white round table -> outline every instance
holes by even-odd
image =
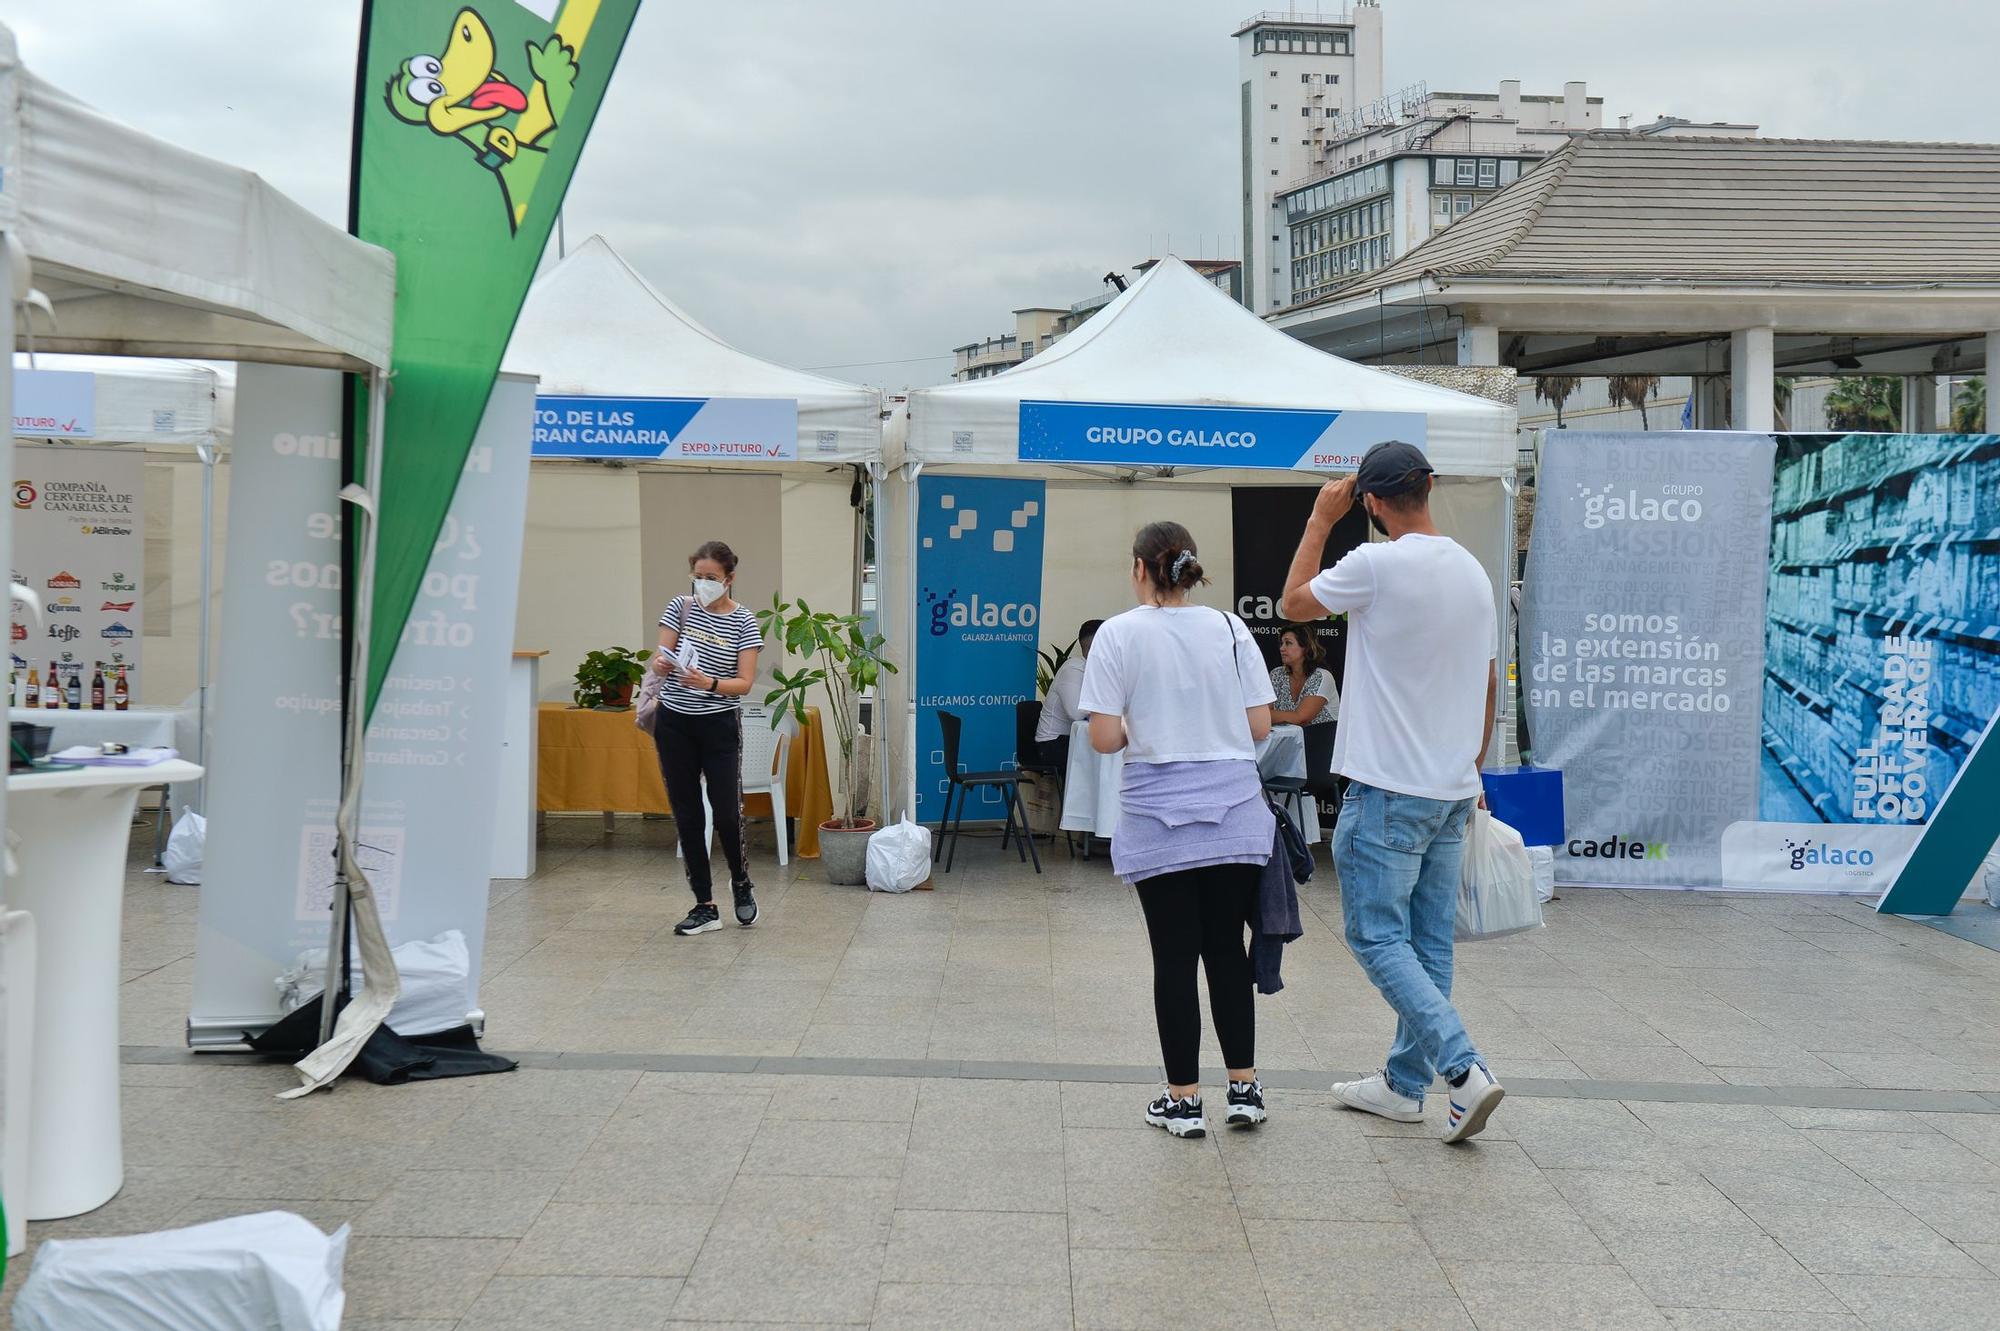
[[[1064,791],[1064,802],[1059,825],[1063,831],[1087,833],[1101,839],[1114,839],[1120,812],[1124,753],[1100,754],[1091,747],[1087,718],[1073,724]],[[1303,729],[1294,725],[1274,725],[1266,739],[1257,746],[1257,762],[1261,777],[1306,777],[1306,766]],[[1306,799],[1303,831],[1309,844],[1321,839],[1315,800]]]
[[[31,1095],[27,1108],[28,1170],[18,1201],[10,1179],[9,1198],[32,1221],[59,1219],[96,1209],[118,1193],[123,1180],[119,1084],[119,1014],[122,907],[130,824],[141,788],[199,780],[202,768],[175,760],[148,767],[97,767],[9,775],[6,825],[16,835],[18,873],[6,887],[8,906],[34,916],[36,947]]]

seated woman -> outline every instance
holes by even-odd
[[[1330,672],[1324,666],[1324,654],[1318,635],[1311,627],[1292,625],[1282,631],[1280,641],[1280,666],[1270,673],[1276,699],[1272,711],[1273,724],[1294,724],[1306,728],[1308,787],[1319,798],[1333,798],[1335,777],[1330,768],[1339,704],[1339,693]]]

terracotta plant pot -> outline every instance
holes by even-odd
[[[835,885],[865,885],[867,845],[877,827],[873,820],[859,819],[857,827],[843,828],[838,819],[821,822],[819,829],[822,873],[826,882]]]
[[[600,700],[595,710],[626,710],[631,707],[636,685],[627,683],[612,689],[600,690]]]

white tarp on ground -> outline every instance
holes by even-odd
[[[393,321],[394,257],[315,217],[254,174],[170,145],[111,119],[23,69],[12,32],[0,27],[0,228],[20,241],[33,265],[35,284],[55,305],[57,328],[51,333],[36,315],[36,345],[50,350],[289,362],[355,370],[389,363]]]
[[[1308,346],[1269,326],[1177,258],[1157,265],[1075,332],[1018,366],[991,378],[915,391],[910,395],[907,458],[930,465],[1018,465],[1020,404],[1030,401],[1422,414],[1427,422],[1426,452],[1441,476],[1511,476],[1516,460],[1517,412],[1500,404],[1356,365]]]
[[[88,373],[94,377],[94,419],[91,431],[83,443],[193,446],[216,441],[222,432],[217,420],[219,375],[213,368],[185,361],[42,354],[33,358],[36,370],[61,374]],[[17,373],[30,369],[30,357],[16,352],[13,364]]]
[[[880,394],[875,390],[768,362],[729,345],[673,304],[627,264],[601,236],[593,236],[533,284],[517,324],[502,368],[539,377],[538,397],[787,399],[797,401],[798,463],[819,470],[830,464],[868,463],[881,458]]]

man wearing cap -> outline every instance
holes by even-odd
[[[1493,726],[1496,697],[1496,615],[1491,582],[1473,555],[1436,529],[1429,507],[1434,471],[1419,448],[1398,440],[1371,447],[1355,475],[1329,482],[1321,490],[1288,574],[1281,608],[1287,618],[1305,623],[1332,613],[1348,614],[1347,657],[1334,769],[1350,781],[1333,839],[1346,938],[1359,963],[1400,1020],[1383,1072],[1332,1088],[1344,1106],[1403,1122],[1422,1121],[1424,1095],[1439,1074],[1451,1085],[1445,1142],[1460,1142],[1480,1132],[1504,1093],[1476,1051],[1451,1000],[1454,929],[1465,827],[1481,790],[1479,774]],[[1318,567],[1327,540],[1358,494],[1372,526],[1388,540],[1362,544],[1328,570]]]

